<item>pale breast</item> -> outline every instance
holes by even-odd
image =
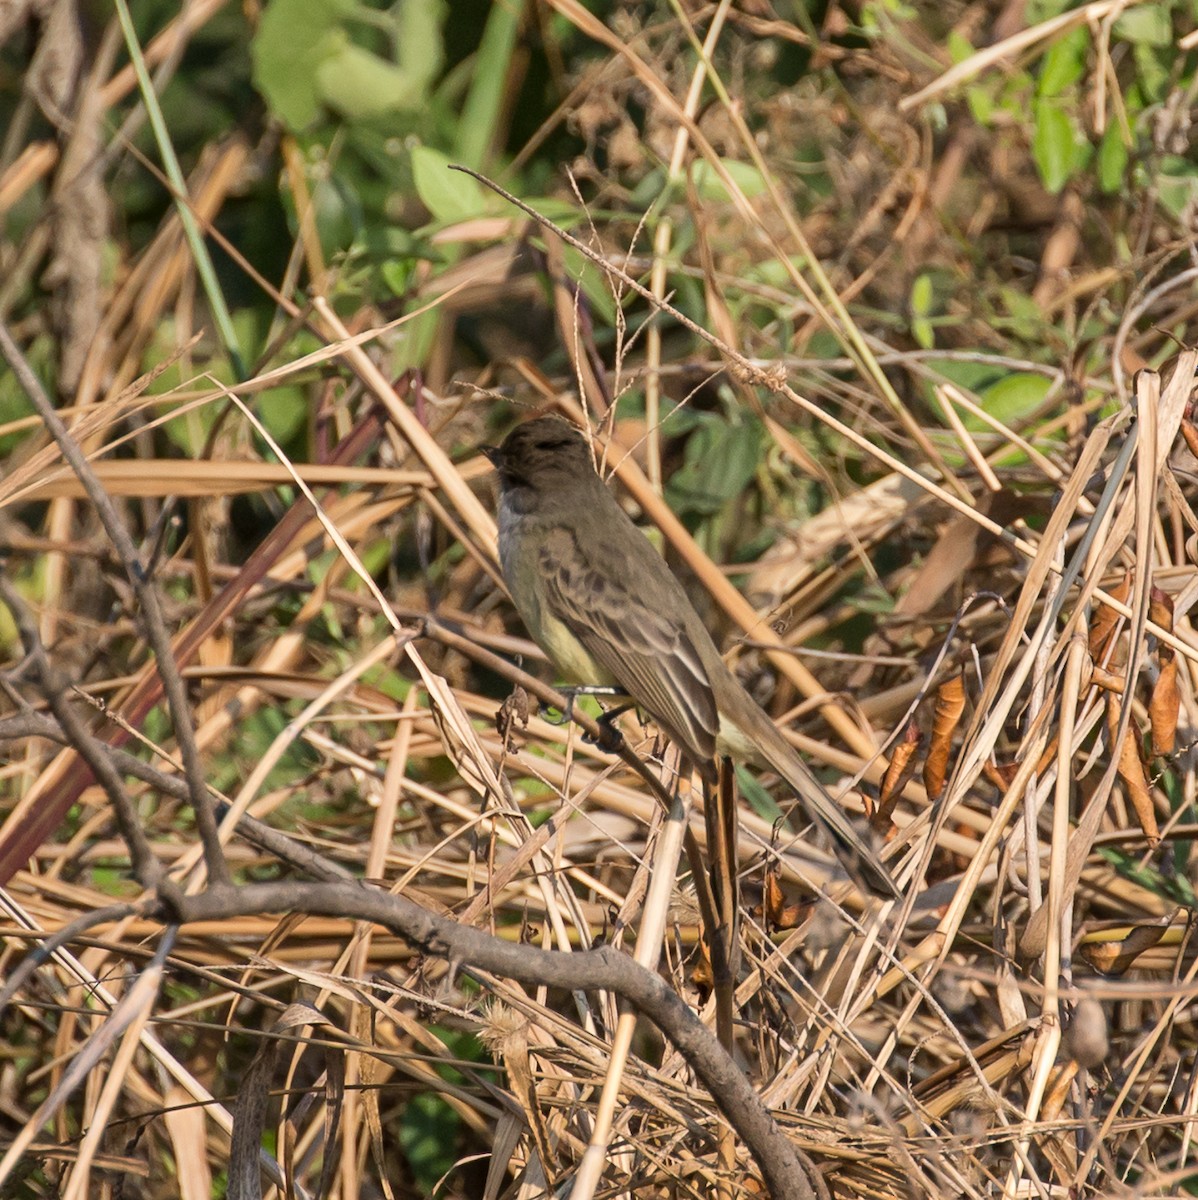
[[[534,519],[515,511],[512,506],[501,503],[499,512],[500,556],[504,577],[516,608],[532,638],[548,656],[563,679],[576,684],[609,686],[616,681],[597,664],[564,622],[553,615],[544,605],[538,584],[540,572],[539,553],[542,540]]]

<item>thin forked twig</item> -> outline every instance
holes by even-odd
[[[139,618],[147,640],[153,650],[169,707],[189,789],[189,803],[193,806],[210,877],[221,882],[229,882],[229,870],[221,848],[216,820],[209,800],[185,687],[175,661],[158,594],[145,572],[132,538],[111,500],[95,476],[82,451],[59,416],[4,321],[0,319],[0,354],[6,359],[20,385],[84,487],[117,553],[140,604]]]
[[[200,895],[181,898],[178,914],[183,923],[291,910],[381,923],[428,954],[471,968],[501,974],[524,984],[611,992],[633,1005],[657,1026],[683,1056],[722,1113],[750,1149],[775,1200],[814,1200],[814,1194],[797,1154],[744,1073],[669,983],[610,945],[589,951],[561,952],[512,943],[429,911],[404,898],[362,885],[295,882],[228,887],[214,886]]]

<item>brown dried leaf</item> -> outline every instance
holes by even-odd
[[[1018,771],[1018,762],[1000,764],[987,762],[983,767],[984,776],[1004,793]],[[1056,757],[1058,744],[1058,735],[1054,734],[1042,752],[1038,761],[1036,772],[1041,775],[1047,770]]]
[[[1153,755],[1160,756],[1172,754],[1176,744],[1176,730],[1180,701],[1174,648],[1158,641],[1156,651],[1160,672],[1152,692],[1149,707]],[[1162,590],[1154,587],[1150,594],[1149,618],[1168,632],[1172,633],[1174,609],[1173,599]]]
[[[1122,695],[1125,689],[1126,683],[1125,676],[1121,673],[1109,670],[1094,664],[1090,673],[1089,684],[1116,695]]]
[[[762,905],[754,906],[753,915],[764,922],[768,929],[784,930],[796,928],[801,921],[804,905],[797,903],[787,904],[780,880],[780,872],[774,863],[766,870]]]
[[[869,813],[870,824],[876,829],[889,834],[893,829],[891,818],[895,804],[916,770],[915,754],[924,737],[913,720],[908,725],[901,739],[896,744],[889,763],[881,782],[879,797],[876,808]]]
[[[1093,969],[1107,975],[1116,976],[1124,974],[1141,954],[1159,943],[1171,927],[1168,923],[1134,926],[1125,937],[1099,941],[1083,940],[1078,952]]]
[[[766,869],[763,899],[763,903],[761,907],[762,915],[767,922],[773,921],[784,906],[785,900],[779,878],[779,873],[776,865],[772,864]]]
[[[1096,664],[1104,662],[1119,616],[1115,609],[1104,603],[1099,603],[1092,617],[1088,639],[1090,655]],[[1112,597],[1122,602],[1130,595],[1132,578],[1131,571],[1126,571],[1122,581],[1113,588],[1108,589]]]
[[[517,725],[520,730],[527,730],[530,719],[536,710],[537,701],[523,688],[516,684],[495,714],[495,728],[506,747],[510,748]]]
[[[1075,1061],[1069,1060],[1054,1069],[1041,1106],[1040,1119],[1047,1121],[1056,1120],[1069,1094],[1073,1081],[1076,1076],[1078,1065]]]
[[[985,778],[1004,794],[1018,771],[1018,763],[998,764],[987,760],[983,765],[982,771]]]
[[[1153,755],[1164,756],[1172,754],[1175,748],[1177,723],[1180,704],[1180,696],[1177,678],[1177,662],[1171,651],[1168,660],[1163,662],[1158,678],[1153,688],[1149,706]]]
[[[952,738],[965,706],[965,689],[963,675],[959,674],[948,680],[938,689],[930,747],[923,774],[924,784],[930,799],[937,800],[942,793],[947,774]]]
[[[1193,423],[1188,420],[1183,419],[1181,423],[1181,431],[1185,442],[1191,453],[1198,458],[1198,430]]]
[[[1149,612],[1149,619],[1167,631],[1172,634],[1174,606],[1172,598],[1160,588],[1153,586],[1150,591]],[[1167,653],[1169,657],[1173,657],[1173,648],[1165,644],[1160,644],[1158,648],[1158,653],[1163,654]]]
[[[1118,751],[1118,772],[1143,830],[1151,845],[1155,846],[1161,841],[1142,748],[1142,735],[1134,716],[1129,721],[1125,735]],[[1112,743],[1116,736],[1120,715],[1118,706],[1108,700],[1107,717]]]
[[[714,975],[709,948],[705,939],[700,936],[693,960],[693,964],[690,974],[690,981],[695,987],[705,994],[710,992],[714,984]]]

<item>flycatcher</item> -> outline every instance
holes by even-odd
[[[886,896],[899,895],[887,869],[724,662],[704,624],[664,560],[627,515],[595,471],[583,432],[559,417],[544,417],[516,426],[499,448],[483,448],[499,475],[499,551],[503,573],[514,602],[531,635],[565,676],[577,683],[617,686],[657,722],[708,783],[717,780],[716,755],[772,769],[784,778],[812,818],[829,832],[851,874]]]

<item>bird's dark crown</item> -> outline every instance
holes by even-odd
[[[500,447],[486,449],[487,456],[496,468],[505,484],[535,486],[545,477],[562,473],[577,477],[582,473],[593,473],[589,447],[581,430],[564,419],[554,416],[536,418],[518,426],[510,432]]]

